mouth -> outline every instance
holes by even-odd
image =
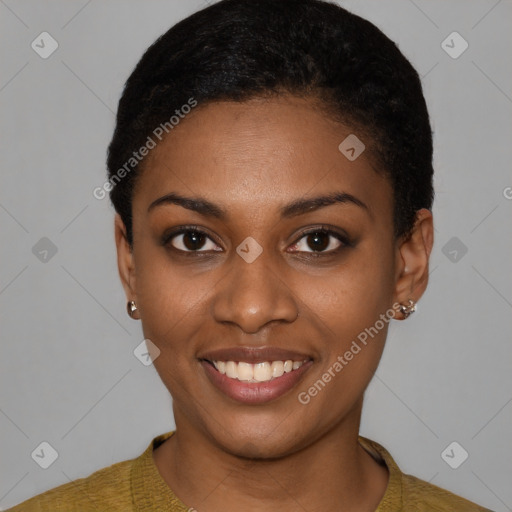
[[[288,392],[296,386],[313,363],[313,359],[306,355],[274,348],[263,348],[259,349],[249,348],[235,348],[208,353],[203,356],[199,360],[209,380],[216,389],[235,401],[250,404],[262,404],[275,400]]]

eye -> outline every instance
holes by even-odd
[[[347,235],[323,226],[318,228],[312,229],[303,233],[298,241],[291,246],[292,252],[303,252],[313,254],[317,256],[324,254],[333,254],[348,246],[352,245]],[[222,251],[222,248],[217,245],[207,233],[195,226],[183,226],[163,235],[161,243],[165,246],[170,246],[177,251],[190,254],[205,253],[212,251]]]
[[[223,250],[217,247],[218,246],[206,233],[192,226],[187,227],[182,227],[172,232],[165,235],[162,241],[164,245],[169,245],[179,251],[192,253]]]
[[[292,247],[293,250],[299,252],[308,252],[321,254],[326,253],[334,253],[346,246],[350,246],[351,244],[347,236],[327,228],[322,227],[310,230],[302,234],[301,238]],[[306,250],[308,247],[312,249],[311,251]]]

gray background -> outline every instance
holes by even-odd
[[[132,353],[142,340],[140,324],[126,317],[124,296],[117,274],[113,236],[113,211],[107,200],[95,200],[91,191],[105,181],[105,151],[113,130],[114,114],[124,81],[148,45],[175,22],[205,5],[202,0],[160,1],[70,1],[0,0],[1,52],[1,158],[0,219],[2,230],[0,281],[1,356],[0,361],[0,506],[6,508],[31,496],[116,462],[139,456],[154,436],[174,428],[170,397],[152,366],[144,366]],[[395,0],[353,1],[341,4],[374,22],[396,41],[422,75],[435,136],[436,199],[434,211],[436,230],[429,288],[416,313],[406,322],[393,322],[381,365],[367,392],[361,433],[387,446],[403,470],[501,512],[512,508],[512,348],[511,339],[512,277],[511,195],[512,75],[510,56],[512,33],[512,2],[507,0]],[[31,458],[31,452],[45,440],[58,451],[58,459],[45,471]],[[458,31],[470,46],[457,60],[450,57],[440,45],[452,31]],[[31,47],[31,42],[45,30],[60,44],[56,52],[44,60]],[[453,470],[440,455],[455,440],[470,454],[468,460]],[[58,248],[56,254],[40,252],[49,246],[45,236]]]

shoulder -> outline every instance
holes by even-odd
[[[96,512],[100,510],[117,511],[125,511],[131,508],[130,474],[133,460],[126,460],[101,469],[84,478],[77,479],[49,490],[31,498],[7,510],[6,512]]]
[[[416,477],[402,472],[389,452],[381,445],[375,441],[359,436],[359,442],[378,463],[387,466],[389,473],[389,480],[387,489],[376,512],[415,511],[413,512],[452,512],[456,511],[473,512],[493,512],[453,493]]]
[[[402,474],[402,486],[404,510],[414,510],[418,512],[452,512],[456,510],[467,512],[493,512],[488,509],[480,506],[461,497],[449,491],[407,474]]]

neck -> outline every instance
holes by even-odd
[[[277,508],[283,512],[302,510],[321,510],[325,512],[374,512],[386,489],[388,478],[387,469],[379,465],[357,442],[361,410],[360,405],[351,415],[303,448],[287,456],[275,459],[249,459],[238,457],[223,450],[202,432],[185,423],[177,421],[176,433],[153,452],[155,463],[165,482],[185,504],[198,510],[211,512],[249,510],[256,512],[273,511]]]

